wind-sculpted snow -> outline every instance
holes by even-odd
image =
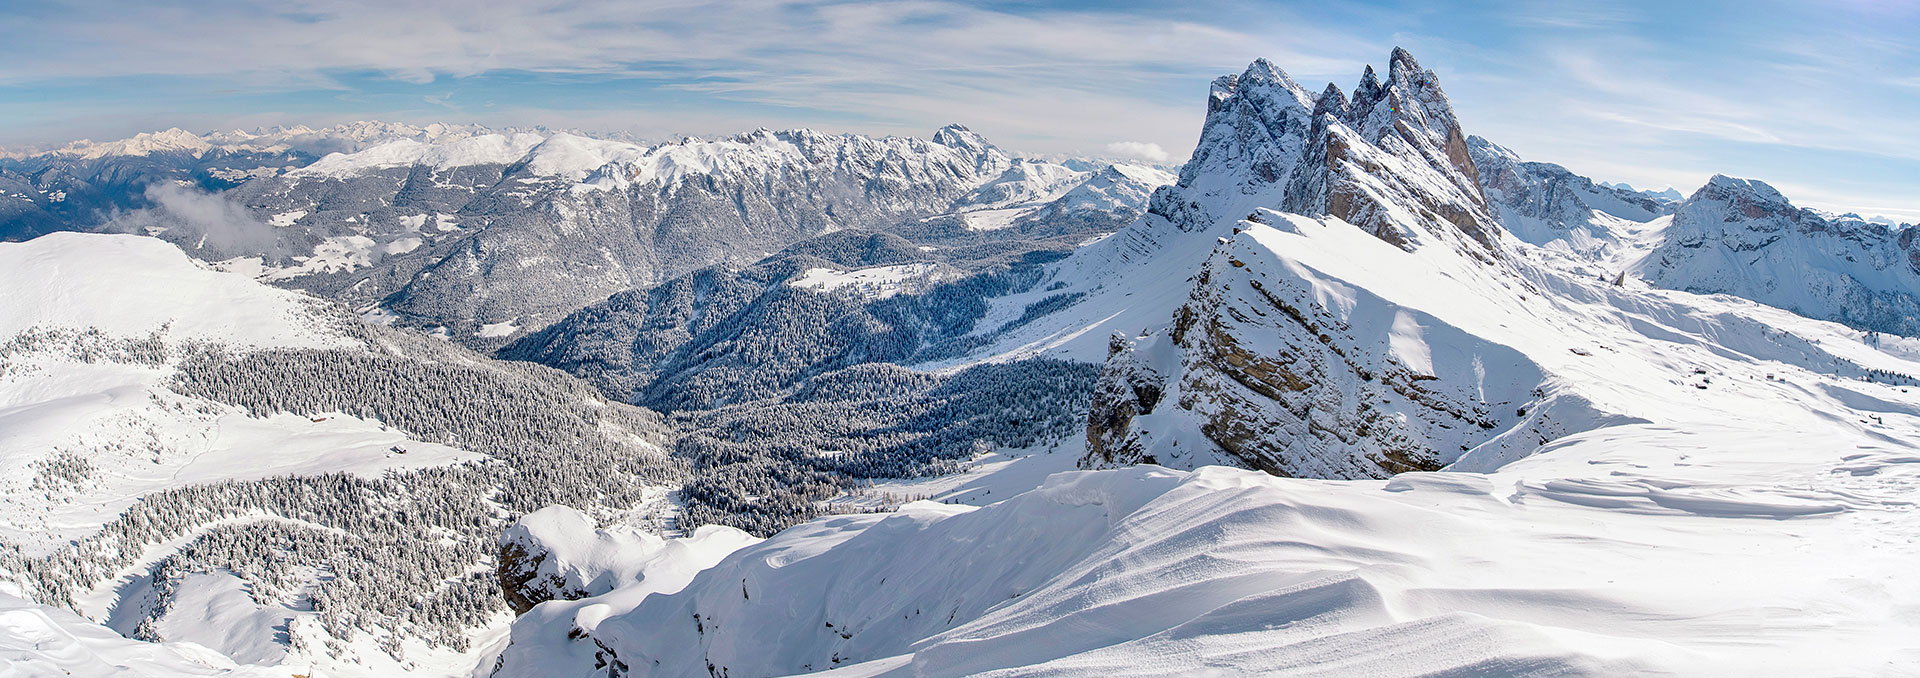
[[[1912,336],[1920,334],[1920,246],[1912,228],[1894,228],[1848,216],[1830,217],[1793,206],[1784,196],[1763,182],[1716,176],[1679,206],[1658,247],[1638,264],[1638,274],[1656,286],[1707,294],[1729,294],[1866,330]]]
[[[637,676],[786,675],[837,669],[836,676],[1279,674],[1290,675],[1567,675],[1876,673],[1920,658],[1910,619],[1889,619],[1887,603],[1917,591],[1904,563],[1916,555],[1907,497],[1920,469],[1896,450],[1912,441],[1874,443],[1843,428],[1757,433],[1732,427],[1623,426],[1565,439],[1541,454],[1491,474],[1406,473],[1389,480],[1335,482],[1289,479],[1214,466],[1188,473],[1150,467],[1056,474],[1034,491],[983,508],[917,503],[890,515],[840,516],[813,521],[734,553],[678,592],[606,608],[595,598],[544,607],[521,619],[500,663],[505,676],[598,676],[617,664]],[[570,633],[580,641],[567,654],[550,653],[551,640]],[[1872,450],[1818,443],[1835,434]]]

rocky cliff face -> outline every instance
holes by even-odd
[[[1639,264],[1639,274],[1652,285],[1694,292],[1735,295],[1811,317],[1839,322],[1860,329],[1906,335],[1920,335],[1920,248],[1914,229],[1889,227],[1850,216],[1831,216],[1794,206],[1775,189],[1759,181],[1717,176],[1679,205],[1660,245]]]
[[[1461,127],[1433,72],[1422,69],[1409,53],[1398,48],[1391,54],[1388,79],[1382,81],[1369,66],[1350,99],[1333,84],[1314,96],[1266,60],[1255,61],[1243,74],[1215,80],[1200,142],[1176,185],[1154,198],[1152,211],[1189,231],[1247,215],[1253,208],[1268,207],[1295,213],[1336,216],[1406,250],[1428,241],[1442,241],[1496,257],[1498,225],[1480,187],[1480,179]]]
[[[1146,462],[1183,467],[1225,462],[1286,476],[1328,478],[1384,477],[1406,471],[1435,470],[1518,424],[1545,376],[1518,352],[1461,331],[1416,308],[1406,307],[1312,271],[1279,250],[1263,235],[1273,230],[1348,228],[1263,210],[1242,232],[1221,245],[1196,276],[1189,301],[1178,309],[1167,332],[1136,339],[1117,337],[1097,391],[1088,429],[1088,467]]]
[[[1503,258],[1498,227],[1467,140],[1432,72],[1422,69],[1405,50],[1395,50],[1384,82],[1369,67],[1350,100],[1335,86],[1312,96],[1265,60],[1254,63],[1243,75],[1216,80],[1200,145],[1176,184],[1154,196],[1154,213],[1187,231],[1203,231],[1240,221],[1196,274],[1188,297],[1164,332],[1138,338],[1115,336],[1089,416],[1087,466],[1146,462],[1185,466],[1224,462],[1289,476],[1359,478],[1438,468],[1507,427],[1542,376],[1512,351],[1453,330],[1416,309],[1399,308],[1355,288],[1323,284],[1243,230],[1357,228],[1403,253],[1434,248],[1485,266]],[[1489,391],[1470,366],[1415,350],[1424,333],[1443,333],[1474,360],[1520,365],[1520,378]],[[1320,222],[1282,213],[1330,216],[1340,221]]]

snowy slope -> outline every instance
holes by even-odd
[[[736,553],[674,595],[647,597],[627,614],[522,618],[506,654],[507,676],[599,676],[589,656],[543,664],[545,645],[518,646],[518,639],[539,627],[552,638],[576,628],[599,649],[594,654],[655,675],[784,675],[846,667],[828,675],[1163,675],[1201,670],[1284,675],[1848,675],[1883,674],[1919,659],[1912,621],[1894,602],[1920,594],[1906,564],[1916,555],[1908,500],[1916,479],[1907,439],[1835,447],[1826,429],[1789,437],[1725,427],[1628,426],[1562,441],[1547,453],[1492,474],[1412,473],[1386,481],[1338,482],[1287,479],[1217,467],[1187,473],[1146,467],[1055,475],[1039,490],[982,508],[920,503],[893,514],[822,519]],[[562,609],[591,611],[595,598]]]
[[[47,678],[77,676],[108,678],[176,678],[193,676],[260,677],[281,677],[288,674],[284,669],[240,665],[210,649],[190,643],[155,644],[128,639],[65,610],[35,604],[16,596],[17,592],[0,591],[0,665],[6,675],[21,678]]]
[[[162,329],[171,341],[199,340],[264,347],[303,348],[337,347],[348,343],[337,329],[329,328],[317,301],[304,295],[263,286],[243,277],[216,271],[185,256],[178,248],[152,238],[66,233],[56,233],[24,243],[0,244],[0,285],[13,292],[0,305],[0,335],[11,337],[32,327],[78,329],[94,328],[121,337],[142,337]]]
[[[211,270],[161,240],[129,236],[57,233],[23,243],[0,244],[0,284],[23,293],[8,296],[0,313],[0,336],[7,336],[0,384],[0,486],[13,500],[0,519],[0,536],[34,553],[87,534],[147,492],[221,480],[349,470],[375,477],[390,469],[440,465],[475,456],[450,447],[421,442],[374,422],[339,414],[316,420],[288,414],[264,419],[171,392],[164,384],[174,371],[173,358],[188,343],[214,343],[237,349],[325,349],[363,346],[346,331],[349,321],[308,296],[261,285],[243,276]],[[396,445],[412,446],[418,456],[396,457],[389,449]],[[75,464],[83,466],[67,481],[58,469]]]
[[[488,594],[491,545],[502,509],[565,499],[595,512],[648,510],[675,475],[662,453],[663,434],[648,414],[607,402],[558,373],[494,361],[436,340],[370,327],[332,304],[208,267],[161,240],[137,236],[59,233],[0,246],[0,281],[23,293],[0,302],[0,552],[0,586],[76,611],[128,637],[197,643],[244,663],[329,668],[329,675],[379,675],[408,669],[465,671],[489,629],[502,633],[505,608]],[[0,640],[56,649],[27,611],[17,625],[0,625]],[[382,597],[357,596],[359,585],[387,591]],[[80,648],[58,660],[89,661]],[[373,495],[388,511],[368,510]],[[81,634],[112,634],[96,626]]]

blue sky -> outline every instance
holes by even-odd
[[[1330,80],[1349,90],[1365,64],[1382,65],[1393,45],[1405,46],[1438,75],[1469,132],[1598,178],[1689,191],[1715,172],[1767,180],[1804,205],[1920,220],[1920,8],[1911,0],[1398,3],[898,2],[408,2],[394,0],[141,2],[55,1],[0,6],[0,146],[30,145],[180,126],[195,130],[358,120],[437,121],[629,131],[651,137],[805,126],[838,131],[926,135],[948,121],[966,124],[1012,150],[1035,153],[1127,154],[1183,160],[1198,135],[1208,81],[1266,56],[1314,91]]]

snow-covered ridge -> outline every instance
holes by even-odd
[[[1650,222],[1672,213],[1674,202],[1598,183],[1555,164],[1525,161],[1510,150],[1476,136],[1467,142],[1489,202],[1506,231],[1524,242],[1567,254],[1575,261],[1596,264],[1596,272],[1618,273],[1624,260],[1636,256],[1634,250]]]
[[[520,164],[535,176],[567,177],[577,180],[596,169],[622,158],[636,157],[644,153],[641,147],[625,142],[600,140],[566,133],[548,135],[521,132],[508,134],[485,134],[435,143],[401,139],[356,152],[331,154],[305,167],[289,172],[290,177],[347,178],[375,170],[418,166],[439,170],[478,165],[501,165]]]
[[[591,518],[569,507],[554,505],[522,516],[500,536],[502,582],[519,581],[519,586],[507,585],[505,593],[520,614],[537,604],[550,600],[571,600],[604,595],[623,588],[629,596],[642,584],[657,592],[671,592],[683,586],[694,574],[736,550],[761,540],[738,529],[721,526],[702,526],[688,537],[669,539],[629,526],[597,527]]]

